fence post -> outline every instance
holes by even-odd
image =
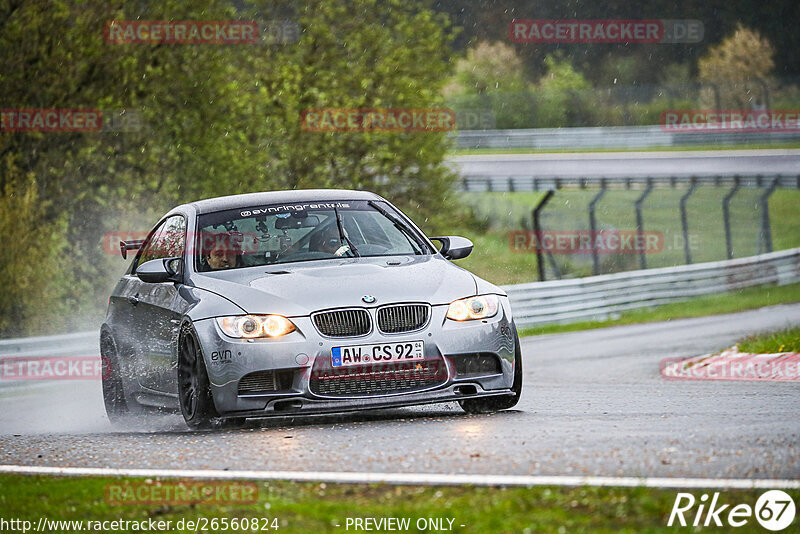
[[[762,213],[761,222],[761,228],[759,248],[759,252],[761,252],[761,244],[763,241],[765,252],[772,252],[773,248],[771,234],[770,220],[768,202],[769,198],[775,190],[777,183],[777,177],[765,191],[760,198],[761,209]]]
[[[732,235],[730,225],[729,208],[730,202],[740,187],[740,177],[737,175],[734,176],[734,185],[724,197],[722,206],[723,212],[723,218],[726,242],[727,259],[733,259],[733,254]]]
[[[540,235],[541,231],[540,220],[540,213],[546,205],[555,194],[555,190],[549,190],[539,202],[535,206],[532,213],[532,219],[534,236],[533,237],[536,241],[536,257],[539,281],[545,281],[545,268],[541,246]]]
[[[680,211],[683,235],[684,245],[685,261],[687,265],[692,263],[691,258],[691,253],[689,241],[688,222],[686,209],[686,205],[690,197],[697,188],[696,177],[692,176],[690,179],[690,186],[686,193],[680,198]]]
[[[635,202],[636,222],[637,238],[643,231],[643,227],[642,206],[645,201],[652,191],[653,189],[652,179],[648,176],[647,181],[647,185],[645,190]],[[640,251],[640,268],[644,270],[647,268],[646,263],[645,250]]]
[[[601,189],[592,200],[589,205],[590,236],[592,240],[592,252],[593,272],[594,276],[599,274],[599,260],[597,250],[595,246],[596,221],[595,214],[596,206],[606,193],[606,184],[605,179],[600,179],[600,185]]]

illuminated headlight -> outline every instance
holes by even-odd
[[[288,319],[279,315],[247,315],[243,316],[221,317],[216,318],[217,323],[226,335],[237,338],[279,337],[287,334],[295,330],[295,325]]]
[[[450,304],[447,314],[448,319],[459,321],[464,321],[482,319],[493,317],[497,313],[499,306],[499,298],[495,295],[489,294],[457,300]]]

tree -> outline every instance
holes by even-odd
[[[3,296],[0,300],[0,336],[17,337],[33,334],[53,328],[63,328],[68,310],[64,300],[64,278],[58,275],[59,265],[64,256],[65,243],[60,239],[65,222],[63,217],[48,223],[43,222],[48,206],[43,204],[38,194],[38,187],[32,176],[26,175],[17,168],[11,156],[7,155],[0,162],[0,170],[5,182],[0,191],[0,235],[4,236],[0,250],[0,279],[3,283]]]
[[[773,58],[774,50],[770,43],[757,32],[744,27],[740,24],[732,35],[726,38],[718,45],[710,48],[708,53],[698,61],[699,79],[704,82],[715,84],[719,87],[720,97],[722,107],[745,108],[764,104],[762,88],[757,85],[767,82],[774,66]],[[761,99],[752,95],[762,95]]]
[[[532,113],[531,96],[527,89],[528,84],[521,59],[512,47],[502,42],[481,41],[467,50],[466,57],[457,60],[454,74],[443,91],[447,101],[457,112],[469,112],[490,113],[497,129],[531,127]]]
[[[175,204],[211,196],[277,189],[333,187],[375,190],[433,224],[438,222],[454,176],[443,163],[447,145],[445,132],[423,133],[304,132],[300,127],[303,109],[325,107],[360,108],[392,107],[429,108],[442,106],[441,88],[449,72],[449,26],[446,17],[403,1],[349,0],[345,2],[262,0],[246,3],[230,0],[141,2],[0,0],[0,80],[4,108],[76,108],[123,109],[139,113],[143,127],[139,131],[74,133],[0,132],[0,162],[7,158],[36,184],[38,203],[55,207],[31,218],[34,231],[61,232],[57,240],[70,243],[70,261],[58,265],[65,278],[73,325],[86,313],[97,317],[115,276],[122,270],[119,260],[111,268],[101,243],[106,231],[147,230],[156,215]],[[299,39],[291,42],[227,45],[111,44],[103,39],[104,24],[112,20],[283,20],[289,18],[300,25]],[[18,181],[4,168],[0,169],[0,194]],[[16,195],[2,199],[5,207],[27,210]],[[55,224],[61,216],[67,222],[64,229]],[[13,280],[0,277],[0,283],[13,284]],[[140,227],[125,226],[135,220]]]
[[[582,92],[590,88],[589,82],[573,68],[569,61],[556,55],[552,55],[545,58],[547,72],[539,81],[534,91],[538,104],[536,110],[537,127],[555,127],[574,126],[576,121],[583,120],[582,114],[588,113],[587,105],[584,105]]]
[[[298,42],[271,55],[252,55],[244,59],[244,70],[252,74],[258,91],[248,94],[252,117],[248,123],[250,135],[256,134],[259,141],[254,150],[263,166],[262,174],[282,188],[337,187],[373,190],[395,200],[406,209],[433,222],[442,221],[440,209],[449,193],[454,176],[443,164],[447,146],[444,132],[432,133],[343,132],[325,133],[302,131],[299,118],[304,110],[323,108],[434,108],[443,106],[441,91],[449,71],[449,26],[446,18],[404,1],[351,0],[346,2],[308,0],[294,11],[304,32]],[[275,1],[265,1],[257,6],[262,14],[276,8]],[[287,1],[278,7],[289,11],[295,3]]]
[[[467,50],[466,57],[458,60],[456,64],[455,75],[445,89],[445,95],[471,93],[483,94],[493,91],[518,91],[523,89],[525,85],[525,79],[522,61],[511,46],[502,42],[491,43],[487,41],[481,41]]]

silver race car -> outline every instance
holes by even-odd
[[[521,350],[508,299],[502,290],[450,262],[469,255],[473,244],[463,237],[426,237],[412,221],[386,200],[369,192],[338,190],[304,190],[260,193],[215,198],[178,206],[165,215],[144,240],[120,242],[123,258],[133,249],[138,251],[111,295],[107,316],[101,330],[101,354],[108,366],[102,386],[108,417],[114,422],[151,408],[181,411],[191,429],[242,423],[247,418],[326,413],[458,401],[465,411],[475,413],[507,409],[517,404],[522,388]]]

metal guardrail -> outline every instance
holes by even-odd
[[[502,287],[509,295],[517,326],[528,326],[589,320],[603,320],[623,311],[659,305],[702,295],[727,292],[760,285],[784,285],[800,281],[800,247],[746,258],[673,267],[632,271],[574,279],[529,283]]]
[[[97,356],[99,362],[99,331],[90,331],[69,334],[0,340],[0,362],[6,359],[14,362],[25,361],[33,361],[42,358],[82,356]],[[51,380],[22,380],[6,377],[4,373],[0,373],[0,389],[42,387],[54,382]]]
[[[498,130],[464,130],[452,135],[459,149],[490,148],[572,149],[611,148],[640,149],[644,148],[684,146],[714,145],[766,144],[800,140],[800,131],[760,132],[666,132],[658,125],[653,126],[528,129]]]
[[[59,335],[0,340],[0,356],[11,357],[38,357],[80,355],[90,355],[99,352],[99,331],[89,331],[76,333]]]

